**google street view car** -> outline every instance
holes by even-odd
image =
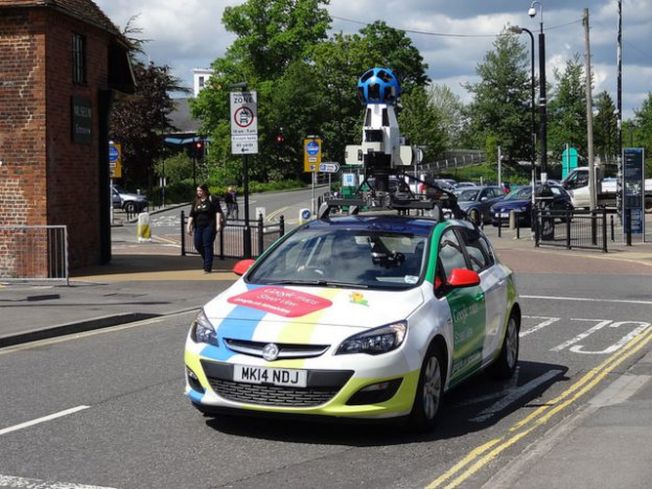
[[[257,260],[242,260],[233,270],[242,277],[203,307],[191,325],[185,344],[186,395],[195,407],[206,414],[253,412],[364,419],[406,418],[414,429],[427,430],[434,428],[444,392],[484,369],[500,379],[513,374],[518,361],[521,309],[511,271],[499,262],[489,241],[478,227],[464,218],[452,194],[435,188],[427,198],[388,190],[389,175],[400,173],[398,154],[382,153],[384,144],[370,145],[363,151],[365,172],[371,166],[376,183],[351,199],[332,199],[324,204],[318,217],[280,239]],[[365,92],[390,102],[400,91],[370,88]],[[395,122],[391,105],[374,102],[389,113],[379,119],[381,125]],[[364,80],[370,84],[376,76],[388,77],[388,69],[376,69]],[[381,140],[392,132],[389,127],[380,126],[381,134],[367,136]],[[453,208],[456,218],[445,219],[441,207]],[[330,216],[330,208],[348,209],[348,215]],[[408,215],[413,208],[419,215]],[[363,208],[374,212],[358,213]]]

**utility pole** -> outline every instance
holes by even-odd
[[[618,0],[618,23],[617,46],[617,140],[617,167],[616,202],[618,219],[621,219],[623,206],[623,190],[622,185],[623,165],[622,156],[623,152],[622,131],[622,0]]]
[[[595,210],[597,206],[596,180],[595,175],[593,139],[592,95],[591,82],[592,81],[591,70],[590,39],[589,35],[590,31],[589,22],[589,10],[585,7],[583,15],[583,21],[585,40],[585,62],[586,84],[586,106],[587,128],[588,161],[589,169],[589,183],[590,205],[591,210]]]
[[[497,156],[498,160],[497,170],[498,174],[498,180],[497,184],[502,187],[502,182],[501,161],[502,157],[501,152],[501,146],[498,146],[498,152]]]

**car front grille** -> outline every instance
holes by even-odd
[[[226,399],[233,401],[259,405],[291,407],[312,407],[326,403],[337,394],[339,388],[318,387],[310,388],[295,388],[258,384],[252,384],[209,378],[210,386],[217,394]]]
[[[302,358],[307,358],[320,356],[327,351],[330,345],[291,344],[285,343],[277,343],[279,350],[277,359]],[[224,338],[224,342],[229,349],[236,352],[263,358],[263,349],[270,342],[258,342],[246,340],[240,340]]]
[[[259,405],[285,407],[310,407],[322,405],[331,400],[349,380],[354,372],[350,370],[308,370],[307,379],[307,387],[303,388],[265,384],[257,384],[233,381],[233,364],[210,361],[202,359],[201,363],[210,385],[214,392],[225,399],[237,402]]]

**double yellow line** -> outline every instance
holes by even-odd
[[[598,384],[611,372],[625,361],[644,348],[652,339],[652,327],[648,329],[630,340],[623,348],[596,367],[591,370],[558,396],[537,409],[529,415],[516,423],[502,436],[494,439],[472,450],[465,457],[443,474],[429,484],[425,489],[433,489],[443,487],[450,489],[457,487],[480,470],[505,450],[516,443],[537,428],[545,424],[554,416],[572,404]]]

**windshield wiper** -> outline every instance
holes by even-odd
[[[266,285],[307,285],[329,287],[340,287],[363,288],[368,288],[369,286],[365,284],[335,281],[323,280],[287,279],[282,280],[277,280],[263,283]]]

